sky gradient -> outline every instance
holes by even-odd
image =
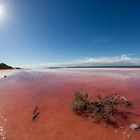
[[[0,19],[0,61],[14,66],[38,66],[73,65],[140,65],[140,1],[136,0],[67,0],[0,0],[0,5],[5,5],[5,18]]]

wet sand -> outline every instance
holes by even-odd
[[[103,70],[96,70],[92,69],[86,71],[82,69],[80,70],[71,69],[67,70],[57,70],[35,71],[23,71],[9,76],[5,78],[0,78],[0,140],[89,140],[93,139],[98,140],[140,140],[140,131],[132,131],[129,129],[129,125],[131,122],[140,123],[140,85],[139,87],[140,79],[140,69],[135,69],[131,70],[127,69],[112,70],[108,69]],[[103,124],[98,124],[87,118],[79,116],[70,110],[69,104],[74,95],[76,91],[84,92],[88,92],[94,99],[97,95],[101,94],[102,96],[117,93],[126,97],[131,100],[134,106],[132,110],[133,114],[129,116],[129,120],[120,120],[119,123],[120,124],[118,128],[114,128],[110,126]],[[36,105],[39,107],[40,114],[36,120],[32,122],[32,113]]]
[[[16,69],[9,69],[7,70],[0,70],[0,78],[4,77],[5,75],[8,76],[12,74],[16,73],[23,70],[19,69],[20,70]]]

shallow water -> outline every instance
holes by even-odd
[[[57,70],[45,70],[24,71],[11,75],[6,78],[0,78],[0,114],[1,112],[0,121],[0,140],[3,138],[9,140],[75,140],[89,140],[94,138],[97,140],[123,140],[128,139],[129,131],[129,123],[133,122],[140,123],[140,85],[139,87],[140,79],[140,69],[75,69],[61,69]],[[119,128],[115,129],[110,126],[107,126],[103,124],[96,124],[86,118],[78,116],[71,111],[69,107],[69,104],[73,96],[76,91],[85,92],[89,92],[94,99],[98,94],[105,95],[117,93],[126,97],[131,100],[134,105],[132,112],[138,115],[130,116],[129,122],[120,122],[124,129]],[[36,105],[39,107],[39,111],[40,113],[38,117],[35,121],[32,121],[32,113]],[[133,132],[129,138],[131,140],[140,140],[140,132]]]

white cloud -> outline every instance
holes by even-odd
[[[109,57],[105,57],[91,58],[87,58],[81,59],[81,63],[97,64],[140,64],[140,58],[130,57],[126,55],[120,55],[122,56]]]
[[[44,63],[37,65],[27,65],[23,67],[38,68],[52,67],[67,66],[89,66],[87,65],[91,66],[104,65],[140,65],[140,58],[136,57],[131,57],[127,55],[124,55],[124,54],[120,56],[108,57],[86,57],[79,59],[68,62],[58,62]]]

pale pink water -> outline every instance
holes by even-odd
[[[129,123],[133,122],[140,123],[140,85],[139,87],[140,79],[140,69],[133,70],[123,69],[116,70],[112,69],[98,70],[87,70],[76,69],[72,70],[65,70],[33,71],[26,71],[17,73],[6,78],[1,78],[0,81],[0,140],[4,139],[9,140],[89,140],[93,139],[98,140],[123,140],[128,139],[129,132],[132,132],[129,128]],[[99,94],[104,95],[112,94],[117,93],[126,97],[131,100],[134,105],[132,112],[138,115],[130,116],[130,122],[121,122],[123,129],[118,128],[116,129],[111,127],[104,124],[96,124],[90,120],[77,115],[72,112],[69,107],[69,103],[73,97],[73,96],[76,91],[84,92],[88,92],[94,97]],[[37,119],[38,120],[32,121],[31,119],[33,110],[37,104],[41,113]],[[132,140],[140,140],[140,131],[133,131],[129,139]]]

